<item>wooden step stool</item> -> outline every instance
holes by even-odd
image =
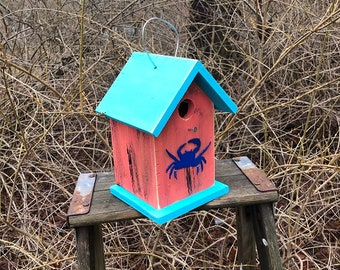
[[[246,156],[232,159],[221,160],[216,162],[216,179],[229,185],[231,191],[226,195],[208,203],[196,210],[205,210],[228,207],[236,207],[238,256],[238,263],[243,265],[242,270],[256,269],[256,255],[255,242],[260,263],[262,270],[281,270],[282,267],[275,230],[273,210],[273,202],[278,201],[278,194],[276,188],[263,172],[256,167]],[[87,174],[80,174],[73,196],[68,213],[68,220],[69,226],[75,228],[78,262],[79,270],[92,270],[105,269],[101,224],[111,222],[141,218],[141,214],[109,193],[109,187],[115,183],[113,173],[109,173]]]

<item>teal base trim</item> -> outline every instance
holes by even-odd
[[[220,182],[215,180],[214,185],[206,189],[181,200],[171,204],[161,209],[157,209],[152,206],[135,195],[128,191],[124,188],[118,185],[114,185],[110,187],[110,192],[114,195],[150,219],[158,224],[162,224],[172,220],[184,214],[225,194],[229,193],[229,186]]]

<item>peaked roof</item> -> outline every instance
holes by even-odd
[[[180,101],[188,89],[192,82],[196,83],[211,100],[214,104],[214,108],[227,112],[236,113],[237,109],[236,105],[203,65],[200,61],[191,59],[152,54],[145,52],[134,52],[129,59],[97,107],[96,112],[103,114],[108,117],[134,127],[157,137],[161,132]]]

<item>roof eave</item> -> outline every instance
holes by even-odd
[[[200,64],[199,70],[194,80],[194,81],[205,93],[211,100],[214,104],[215,109],[235,114],[239,108],[237,106],[220,85],[203,65],[204,64]]]

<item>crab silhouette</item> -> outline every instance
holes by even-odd
[[[166,173],[170,172],[169,173],[169,178],[170,180],[173,174],[176,180],[177,178],[177,170],[184,169],[182,168],[196,167],[196,172],[197,174],[204,169],[204,165],[207,161],[203,155],[207,150],[210,146],[211,142],[196,156],[201,146],[201,142],[199,138],[192,138],[188,142],[183,144],[178,147],[177,154],[178,158],[166,149],[167,154],[174,160],[166,169]],[[182,151],[187,144],[188,143],[195,144],[195,148],[187,151]]]

